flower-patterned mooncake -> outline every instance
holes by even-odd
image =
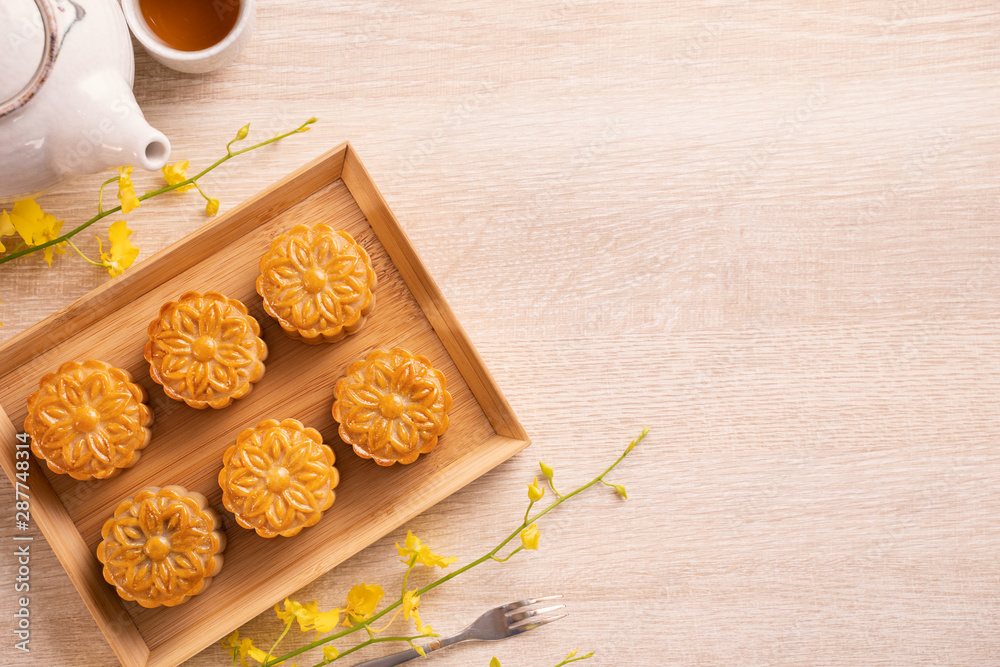
[[[332,410],[334,419],[339,423],[339,433],[344,442],[349,443],[360,457],[373,459],[378,465],[389,466],[396,462],[406,464],[414,462],[420,454],[432,451],[449,424],[448,412],[453,399],[446,389],[445,375],[434,367],[427,357],[396,348],[390,351],[378,350],[369,353],[366,359],[356,361],[350,365],[347,376],[339,381],[334,389],[336,398]]]
[[[120,470],[134,465],[149,442],[153,413],[145,403],[148,396],[142,387],[131,382],[132,378],[128,372],[95,359],[82,362],[66,362],[56,371],[41,378],[38,391],[30,395],[27,403],[28,413],[24,423],[25,430],[31,437],[31,449],[36,456],[45,460],[50,470],[81,480],[106,478]]]
[[[133,600],[144,607],[175,606],[206,589],[224,565],[222,553],[226,544],[225,534],[217,529],[220,525],[217,513],[208,506],[204,496],[177,486],[149,487],[118,505],[112,518],[107,520],[102,529],[102,541],[97,548],[97,557],[103,565],[103,574],[106,581],[114,586],[123,600]]]
[[[256,282],[257,292],[262,296],[265,311],[278,322],[287,335],[311,344],[336,341],[362,328],[375,303],[376,276],[367,253],[347,231],[339,231],[327,224],[321,223],[312,227],[297,225],[273,241],[270,249],[260,260],[260,275]]]
[[[334,502],[339,477],[332,449],[323,444],[320,433],[294,419],[265,420],[239,434],[237,442],[226,450],[223,457],[224,468],[219,475],[219,484],[223,492],[223,503],[227,510],[233,512],[239,525],[254,530],[262,537],[294,536],[304,528],[315,525]]]
[[[268,348],[259,336],[260,328],[256,319],[249,315],[243,303],[216,292],[186,292],[178,301],[166,303],[161,309],[159,317],[152,321],[148,329],[149,341],[145,344],[144,355],[150,366],[150,377],[161,385],[168,396],[199,409],[207,407],[222,408],[251,391],[253,384],[263,377]]]

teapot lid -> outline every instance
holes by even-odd
[[[0,4],[0,43],[5,48],[0,48],[0,118],[20,108],[30,100],[50,72],[58,50],[56,20],[50,5],[43,0],[3,0]]]

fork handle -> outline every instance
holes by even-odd
[[[410,649],[405,651],[360,663],[355,667],[393,667],[413,659],[419,657],[419,653],[414,649]]]
[[[393,667],[411,660],[421,655],[414,649],[409,649],[404,651],[379,658],[359,663],[354,667]],[[423,646],[425,653],[429,653],[450,644],[444,644],[441,640],[433,640],[428,644]]]

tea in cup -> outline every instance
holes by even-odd
[[[169,68],[188,73],[203,73],[222,67],[232,62],[239,55],[253,31],[255,12],[255,0],[123,0],[122,8],[132,33],[152,57]]]

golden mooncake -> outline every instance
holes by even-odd
[[[334,465],[335,457],[332,449],[324,445],[320,433],[294,419],[265,420],[239,434],[236,444],[229,447],[223,455],[224,468],[219,475],[224,507],[234,514],[239,525],[254,530],[262,537],[294,536],[304,528],[315,525],[334,502],[339,475]]]
[[[143,607],[175,606],[206,589],[222,567],[226,541],[225,534],[217,529],[220,525],[217,513],[208,506],[204,496],[196,492],[189,492],[181,486],[149,487],[119,504],[113,516],[102,527],[102,541],[97,548],[97,557],[103,565],[103,574],[106,581],[114,586],[123,599],[136,602]]]
[[[415,461],[420,454],[432,451],[449,424],[448,412],[453,401],[447,390],[444,374],[433,367],[427,357],[396,348],[390,351],[378,350],[369,353],[367,357],[351,364],[346,377],[339,380],[335,388],[335,400],[332,410],[334,419],[339,423],[339,433],[344,442],[349,443],[360,457],[373,459],[378,465],[387,466],[397,462],[407,464]]]
[[[133,383],[131,375],[126,371],[96,360],[68,362],[41,378],[38,391],[30,395],[27,403],[28,413],[24,423],[25,430],[31,437],[31,449],[36,456],[45,460],[50,470],[79,480],[102,479],[136,463],[151,437],[149,427],[153,421],[153,413],[145,403],[148,396],[142,387]]]
[[[327,224],[321,223],[312,227],[297,225],[273,241],[270,249],[260,260],[260,275],[256,282],[256,290],[262,296],[265,311],[278,322],[286,334],[310,344],[336,341],[362,328],[375,303],[376,276],[367,253],[347,231],[339,231]]]
[[[167,395],[197,409],[226,407],[235,399],[245,396],[262,377],[269,349],[261,338],[259,325],[240,301],[228,298],[217,292],[187,292],[177,301],[167,303],[161,309],[160,314],[148,327],[149,340],[144,347],[144,357],[150,364],[150,377],[162,386]]]

